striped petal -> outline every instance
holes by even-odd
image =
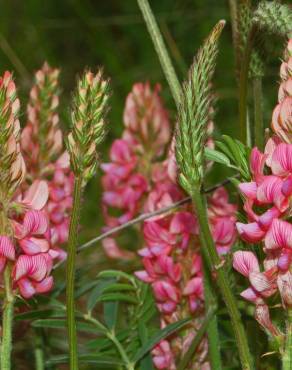
[[[265,247],[268,249],[291,248],[292,248],[292,226],[290,223],[278,219],[274,219],[271,227],[267,233],[266,237],[265,238]]]
[[[259,272],[259,266],[257,258],[254,253],[247,251],[238,251],[234,253],[233,258],[233,268],[243,275],[247,277],[248,277],[251,272]]]
[[[252,223],[246,224],[240,223],[236,223],[237,230],[242,239],[243,239],[248,242],[252,243],[256,243],[260,241],[264,238],[265,234],[265,232],[259,227],[258,223],[254,222]]]
[[[24,228],[25,227],[29,233],[33,234],[37,234],[39,235],[43,234],[47,231],[48,227],[48,221],[46,216],[44,212],[41,211],[31,210],[27,212],[26,213],[24,217],[23,224]]]
[[[14,260],[15,258],[15,249],[13,244],[10,238],[6,236],[0,236],[0,256],[6,257],[7,258],[11,260]]]

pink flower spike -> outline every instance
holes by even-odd
[[[260,241],[264,238],[265,234],[265,232],[259,227],[258,223],[254,222],[254,223],[245,224],[241,223],[236,223],[236,225],[238,232],[242,239],[243,239],[248,242],[252,243],[256,243]]]
[[[0,256],[3,257],[4,257],[10,260],[15,260],[15,249],[13,244],[10,238],[2,235],[1,237],[0,235]]]
[[[254,253],[247,251],[238,251],[234,253],[233,258],[233,268],[243,275],[247,277],[248,277],[251,272],[259,272],[259,266],[257,258]]]
[[[265,240],[265,247],[268,249],[291,248],[292,248],[292,225],[288,222],[277,219],[273,219],[272,225],[266,235]]]

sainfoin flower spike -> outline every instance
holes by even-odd
[[[182,199],[187,195],[177,182],[177,166],[174,153],[175,142],[170,143],[170,122],[165,120],[168,116],[158,92],[158,86],[151,90],[148,83],[139,83],[134,85],[126,100],[124,114],[125,128],[121,139],[116,139],[110,149],[110,163],[103,163],[101,166],[105,174],[102,180],[104,189],[103,198],[103,209],[108,229],[126,222],[142,212],[152,212]],[[179,210],[174,210],[166,215],[155,216],[143,223],[143,247],[137,253],[142,259],[143,268],[135,273],[138,278],[146,283],[151,284],[161,319],[161,327],[192,315],[194,321],[185,331],[181,338],[174,335],[158,344],[153,351],[153,361],[157,369],[175,369],[181,355],[187,351],[198,328],[204,317],[205,310],[198,222],[189,205]],[[208,214],[217,248],[222,257],[228,252],[235,239],[235,218],[236,206],[229,203],[226,191],[222,187],[208,198]],[[107,238],[103,244],[105,251],[109,257],[119,259],[135,258],[135,254],[119,247],[117,235],[115,238]],[[208,368],[209,364],[207,359],[208,347],[207,340],[204,338],[194,357],[192,368]],[[162,156],[167,144],[170,145],[166,159]],[[149,140],[148,133],[156,130],[156,136]],[[156,122],[161,122],[161,131],[157,131]],[[212,145],[211,135],[207,145]],[[214,125],[209,123],[209,130]],[[115,210],[115,217],[110,211]],[[154,107],[147,111],[148,106]]]
[[[27,299],[38,293],[45,293],[51,290],[53,285],[53,279],[50,275],[54,258],[58,257],[59,253],[52,248],[50,237],[51,230],[46,210],[49,193],[48,185],[32,168],[30,162],[26,170],[21,150],[21,135],[18,114],[20,105],[16,93],[16,87],[10,72],[5,72],[0,79],[0,116],[1,120],[0,131],[0,262],[0,270],[4,286],[2,336],[1,355],[1,369],[10,369],[11,338],[14,302],[17,294]]]
[[[60,247],[68,240],[69,219],[72,206],[73,178],[73,174],[70,168],[69,154],[64,150],[63,143],[63,136],[59,124],[58,106],[59,104],[59,70],[51,67],[45,62],[41,69],[35,73],[35,82],[30,92],[30,97],[27,108],[27,122],[21,134],[21,147],[26,164],[29,180],[42,179],[48,183],[49,187],[49,200],[46,209],[50,222],[50,228],[51,242],[55,251],[59,254],[58,259],[64,259],[67,255]]]
[[[292,109],[291,70],[292,40],[290,39],[285,52],[285,56],[280,69],[281,82],[279,90],[278,103],[272,115],[272,128],[275,135],[267,141],[264,154],[256,148],[251,149],[250,166],[252,181],[247,183],[240,183],[239,189],[244,199],[244,208],[246,212],[248,223],[237,223],[237,229],[242,239],[249,244],[258,244],[257,248],[261,248],[263,252],[258,255],[265,257],[258,259],[255,254],[249,251],[237,251],[233,257],[233,265],[235,269],[249,280],[249,286],[240,294],[243,298],[255,305],[255,318],[268,334],[276,338],[280,344],[279,351],[284,353],[289,350],[290,342],[292,298],[292,277],[291,273],[292,259],[291,249],[292,245],[291,205],[292,185]],[[270,299],[273,295],[273,306],[277,305],[285,311],[280,317],[287,319],[287,331],[283,334],[270,317]],[[283,367],[285,361],[286,355],[283,355]]]

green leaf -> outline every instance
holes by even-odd
[[[98,274],[98,278],[123,278],[130,281],[131,283],[135,282],[135,278],[129,274],[126,273],[122,271],[116,270],[105,270],[107,271],[103,271]]]
[[[33,320],[45,318],[54,317],[59,317],[61,318],[66,316],[66,314],[65,310],[49,309],[44,309],[42,310],[36,310],[28,312],[21,313],[14,316],[16,320]]]
[[[135,355],[133,359],[135,363],[142,359],[148,352],[152,350],[153,347],[163,339],[174,333],[179,330],[192,320],[191,318],[188,318],[181,320],[171,324],[159,331],[146,342],[139,350]]]
[[[133,285],[120,283],[115,283],[117,284],[112,284],[106,287],[105,286],[104,292],[113,292],[130,291],[134,291],[136,290],[134,286],[133,288]]]
[[[97,339],[90,340],[90,341],[86,343],[86,348],[89,350],[99,351],[103,351],[111,347],[112,347],[112,342],[110,339],[106,338],[95,338]],[[131,331],[131,329],[126,329],[124,330],[119,331],[121,332],[116,333],[116,336],[119,341],[122,342],[126,339],[129,338]]]
[[[147,344],[148,336],[148,331],[146,326],[143,322],[139,322],[138,327],[138,331],[140,340],[142,347],[146,342]],[[140,366],[141,370],[154,370],[152,359],[152,357],[150,353],[146,354],[141,360]]]
[[[100,355],[86,354],[83,354],[79,355],[79,361],[81,362],[95,364],[95,368],[113,368],[111,367],[115,366],[123,365],[124,364],[122,360],[118,359],[103,357]],[[46,365],[48,366],[68,363],[69,359],[69,355],[58,355],[60,356],[55,356],[46,361]]]
[[[66,329],[67,325],[67,323],[65,319],[40,319],[33,322],[32,325],[34,327],[50,328],[55,329]],[[88,332],[96,334],[103,334],[105,333],[97,328],[97,327],[87,323],[78,321],[80,322],[77,322],[77,330],[79,331]]]
[[[107,293],[109,294],[105,294],[100,297],[99,300],[103,302],[114,301],[120,301],[128,303],[137,304],[138,302],[136,298],[130,295],[125,294],[121,293]]]
[[[99,300],[100,297],[104,291],[105,288],[113,284],[114,281],[116,281],[116,279],[102,279],[104,280],[100,280],[96,285],[96,286],[91,292],[88,299],[87,304],[87,309],[89,312],[93,310],[94,307]]]
[[[205,148],[205,157],[207,160],[222,164],[229,167],[231,163],[230,162],[229,158],[224,154],[216,150],[209,148]]]
[[[104,305],[104,320],[108,328],[111,329],[115,328],[118,316],[118,314],[119,302],[115,301],[117,302],[105,302]]]
[[[82,284],[80,288],[76,290],[74,295],[75,299],[79,298],[80,297],[86,293],[98,284],[99,281],[98,280],[94,280],[84,284]]]

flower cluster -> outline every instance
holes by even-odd
[[[24,186],[24,181],[29,175],[29,169],[26,170],[21,151],[20,138],[20,128],[18,119],[19,101],[16,96],[16,88],[10,72],[6,72],[0,80],[0,105],[1,117],[0,136],[1,170],[0,193],[0,228],[1,232],[0,239],[0,269],[2,273],[8,264],[11,268],[13,288],[18,289],[20,294],[25,298],[29,298],[35,294],[49,291],[53,284],[53,279],[50,275],[53,260],[59,254],[51,248],[50,226],[45,208],[49,195],[49,188],[47,183],[40,179],[34,179],[31,185]],[[19,188],[22,184],[23,189]]]
[[[170,126],[157,87],[151,92],[149,84],[134,84],[134,88],[127,98],[124,115],[125,129],[122,139],[115,140],[110,151],[110,163],[102,164],[102,168],[105,172],[102,182],[105,190],[103,194],[103,209],[108,229],[126,222],[142,212],[153,212],[183,199],[187,195],[178,184],[173,140],[170,146]],[[142,227],[144,247],[137,252],[142,258],[143,270],[135,272],[137,277],[152,286],[156,302],[161,315],[161,327],[165,326],[192,314],[195,318],[182,337],[174,336],[170,339],[161,341],[153,351],[153,360],[157,369],[176,369],[176,360],[186,352],[204,316],[204,299],[198,223],[190,205],[185,205],[178,210],[173,210],[166,214],[153,217],[144,222]],[[218,252],[222,255],[228,252],[236,237],[235,222],[236,206],[229,203],[226,191],[221,187],[208,198],[208,212],[210,224]],[[191,369],[208,369],[207,353],[208,347],[205,338],[200,345]],[[114,238],[104,240],[104,246],[109,256],[117,258],[129,258],[134,255],[118,247]],[[170,147],[166,160],[162,156],[168,143]],[[120,215],[111,216],[111,208],[120,211]],[[209,131],[212,131],[213,123],[209,122]],[[207,145],[212,146],[213,142],[209,139]]]
[[[170,125],[167,112],[164,107],[159,93],[160,89],[159,84],[152,90],[149,83],[144,84],[138,83],[133,86],[132,92],[128,95],[124,112],[124,122],[125,128],[121,139],[118,139],[113,142],[110,152],[110,163],[105,163],[100,166],[105,173],[102,179],[102,184],[104,189],[102,206],[107,228],[111,228],[124,223],[135,217],[140,210],[143,209],[143,203],[146,195],[150,187],[149,179],[153,163],[158,157],[164,153],[166,145],[169,141],[170,137]],[[113,258],[121,258],[128,259],[133,257],[133,254],[120,248],[114,238],[108,238],[103,241],[103,245],[108,255]],[[112,208],[115,212],[115,216],[111,215]],[[116,214],[119,210],[119,215]]]
[[[273,325],[269,317],[269,310],[267,304],[267,298],[279,291],[283,307],[292,307],[292,276],[290,271],[292,259],[292,225],[288,220],[290,216],[290,197],[292,193],[292,146],[291,142],[292,128],[292,92],[291,88],[292,78],[291,62],[292,58],[292,40],[290,40],[286,52],[287,59],[281,65],[281,76],[282,80],[279,91],[279,103],[274,111],[272,121],[272,128],[277,135],[269,139],[266,145],[264,154],[255,147],[252,151],[250,161],[250,167],[253,181],[240,184],[239,188],[245,199],[244,207],[248,218],[249,224],[237,223],[237,228],[241,237],[248,243],[263,243],[265,256],[263,263],[263,272],[260,271],[260,265],[255,254],[249,251],[239,251],[234,254],[233,266],[236,270],[249,279],[250,286],[241,293],[242,297],[256,304],[256,317],[260,324],[273,335],[278,335],[278,330]]]
[[[68,153],[64,150],[62,132],[59,127],[59,117],[57,111],[59,103],[59,89],[58,84],[59,70],[52,68],[45,62],[43,67],[35,73],[35,83],[30,92],[30,99],[27,108],[27,122],[21,134],[21,147],[27,168],[27,177],[28,181],[32,181],[36,179],[43,179],[48,183],[49,189],[49,200],[46,207],[46,211],[50,220],[51,236],[51,243],[54,248],[59,254],[59,259],[65,259],[66,253],[59,247],[68,240],[69,217],[72,206],[73,176],[70,166]]]

